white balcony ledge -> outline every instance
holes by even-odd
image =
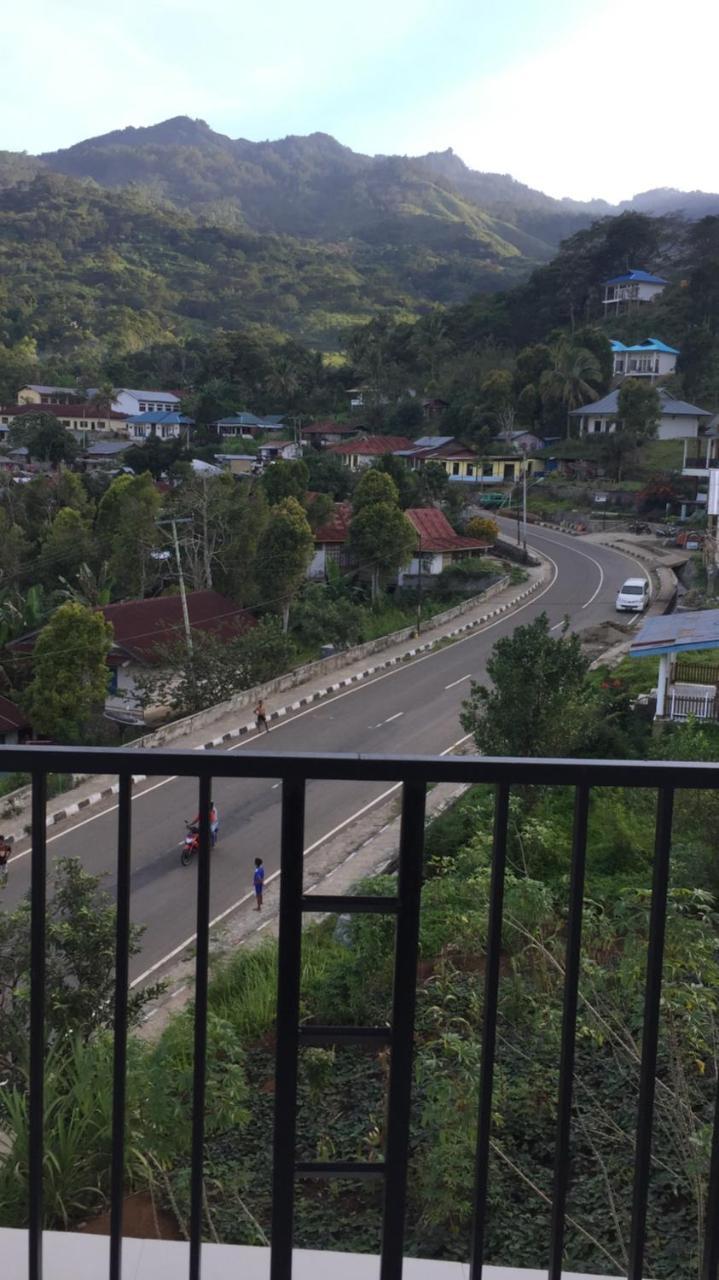
[[[101,1236],[47,1231],[44,1236],[44,1280],[99,1280],[108,1273],[109,1239]],[[123,1280],[156,1280],[160,1277],[181,1277],[187,1274],[189,1246],[182,1243],[126,1238],[123,1243]],[[378,1280],[380,1259],[372,1255],[296,1250],[294,1261],[294,1280],[371,1280]],[[202,1251],[202,1278],[207,1280],[269,1280],[269,1249],[206,1243]],[[25,1280],[28,1274],[27,1239],[25,1230],[0,1229],[0,1254],[3,1280]],[[469,1280],[469,1265],[460,1263],[405,1259],[403,1280]],[[546,1280],[547,1270],[484,1266],[484,1280]],[[603,1276],[563,1272],[563,1280],[610,1280]]]

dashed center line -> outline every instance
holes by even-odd
[[[403,711],[399,711],[385,720],[384,724],[388,724],[397,719],[401,717],[404,713]]]
[[[445,686],[445,690],[448,690],[472,678],[472,673],[469,673],[450,683]]]

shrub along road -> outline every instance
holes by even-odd
[[[246,736],[227,748],[234,752],[256,745],[264,752],[309,751],[437,754],[451,750],[464,737],[457,718],[471,680],[484,678],[486,660],[495,641],[545,610],[557,630],[568,614],[575,629],[593,626],[614,614],[614,596],[625,577],[643,572],[630,558],[595,544],[585,547],[569,536],[531,529],[527,540],[554,563],[550,584],[518,609],[460,640],[322,700],[276,722],[270,734]],[[186,779],[148,778],[133,796],[132,918],[147,927],[142,954],[135,959],[133,976],[161,969],[194,934],[195,875],[180,865],[180,843],[184,833],[183,818],[192,818],[197,810],[197,787]],[[251,889],[254,856],[263,856],[268,879],[278,869],[281,786],[270,779],[218,781],[213,797],[219,811],[221,832],[212,867],[212,918],[240,903]],[[307,793],[305,853],[380,800],[386,790],[380,783],[311,783]],[[48,836],[49,851],[52,857],[79,856],[89,871],[107,874],[107,886],[112,891],[116,850],[116,807],[110,804]],[[11,907],[28,889],[30,863],[21,846],[14,860],[4,902]]]

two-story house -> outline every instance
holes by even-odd
[[[184,431],[185,436],[189,439],[189,429],[195,423],[193,419],[174,411],[149,411],[127,418],[127,429],[128,437],[135,441],[142,441],[154,437],[161,440],[181,439]]]
[[[134,416],[148,412],[180,412],[180,397],[173,392],[161,390],[141,390],[121,388],[114,388],[113,393],[112,410]],[[98,394],[99,389],[93,388],[87,393],[91,397]]]
[[[665,279],[639,269],[631,269],[604,282],[604,292],[603,303],[605,317],[616,315],[653,301],[661,293],[668,283]]]
[[[77,404],[80,396],[77,390],[73,388],[34,384],[27,384],[17,392],[17,404],[22,405],[40,405]]]
[[[616,339],[610,339],[613,356],[613,375],[618,378],[631,377],[646,378],[653,382],[673,375],[676,370],[676,364],[679,351],[656,338],[649,338],[637,344],[627,345]]]

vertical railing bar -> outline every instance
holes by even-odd
[[[43,1264],[42,1232],[43,1224],[44,1106],[44,1031],[46,972],[46,892],[47,870],[46,815],[47,776],[38,770],[32,774],[31,827],[31,968],[30,1035],[29,1139],[28,1162],[29,1184],[29,1280],[42,1280]]]
[[[272,1214],[270,1280],[291,1280],[294,1220],[297,1092],[299,1038],[302,917],[305,781],[300,776],[284,779],[282,792],[281,845],[275,1085],[272,1190]]]
[[[661,787],[658,796],[646,978],[635,1157],[632,1214],[629,1253],[628,1280],[642,1280],[645,1243],[648,1194],[650,1170],[661,990],[673,813],[673,787]]]
[[[197,859],[197,904],[193,1076],[190,1231],[189,1280],[200,1280],[201,1243],[203,1219],[203,1180],[207,1038],[207,1017],[210,901],[210,818],[211,778],[207,775],[201,775],[199,785],[199,845]]]
[[[129,965],[130,891],[132,777],[130,773],[122,773],[119,779],[118,810],[118,843],[115,964],[113,1068],[113,1092],[109,1280],[121,1280],[124,1183],[127,1034]]]
[[[717,1280],[719,1273],[719,1075],[717,1084],[708,1189],[705,1207],[705,1233],[701,1280]]]
[[[501,955],[503,911],[510,788],[508,784],[502,783],[496,786],[491,877],[489,899],[488,931],[485,975],[477,1138],[475,1161],[474,1215],[472,1229],[470,1271],[470,1280],[481,1280],[483,1264],[486,1223],[489,1153],[490,1145],[499,979]]]
[[[585,783],[576,788],[566,948],[562,1030],[558,1098],[558,1103],[548,1280],[561,1280],[567,1194],[569,1182],[571,1121],[580,965],[587,836],[590,790]]]
[[[387,1115],[386,1166],[380,1280],[402,1280],[407,1173],[410,1133],[414,1025],[425,824],[426,782],[404,782],[399,852],[398,901],[395,948],[391,1052]]]

